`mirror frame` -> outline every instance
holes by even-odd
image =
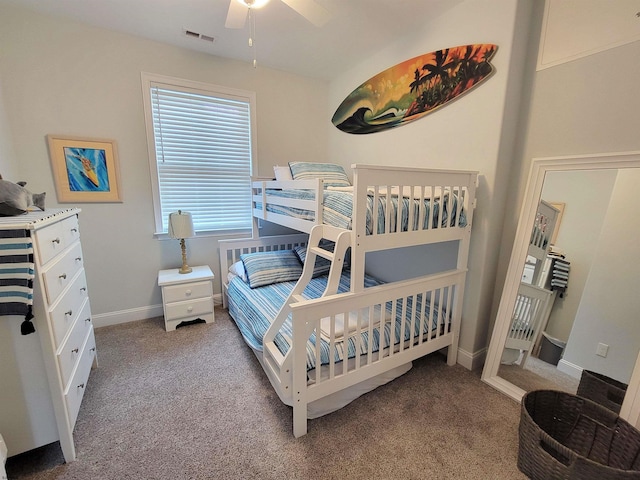
[[[498,376],[501,359],[516,300],[522,269],[527,255],[529,239],[543,188],[546,172],[586,170],[633,168],[640,168],[640,151],[539,158],[533,158],[525,192],[512,252],[503,290],[481,379],[486,383],[519,402],[526,392],[521,388]],[[639,353],[629,384],[620,414],[621,417],[633,425],[637,425],[640,418],[640,355]]]

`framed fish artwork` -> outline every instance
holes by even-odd
[[[402,62],[379,73],[363,83],[347,96],[334,113],[331,121],[339,130],[352,134],[369,134],[400,126],[424,117],[470,91],[488,79],[494,73],[494,67],[490,62],[497,50],[497,46],[493,44],[471,44],[448,48],[424,54]]]
[[[77,203],[122,202],[120,188],[117,150],[115,140],[93,139],[81,139],[72,137],[53,135],[48,135],[49,153],[52,165],[58,201],[60,203]]]

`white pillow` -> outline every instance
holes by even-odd
[[[238,261],[233,264],[229,267],[229,274],[231,275],[240,277],[244,282],[248,282],[248,280],[243,262],[242,261]],[[231,279],[230,277],[229,280]]]
[[[274,166],[274,172],[276,179],[276,180],[280,181],[289,180],[293,180],[293,178],[289,166]]]

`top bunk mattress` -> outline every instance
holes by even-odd
[[[367,235],[373,234],[373,217],[377,217],[377,234],[383,234],[386,230],[386,218],[390,219],[388,231],[392,232],[434,228],[457,225],[462,228],[467,225],[466,215],[463,207],[458,211],[459,197],[446,191],[444,195],[434,195],[433,200],[426,195],[422,196],[412,191],[404,191],[401,196],[395,188],[387,195],[386,190],[381,190],[376,193],[372,190],[367,194]],[[345,229],[352,229],[353,204],[354,200],[353,187],[327,187],[323,192],[322,223]],[[266,211],[304,220],[314,221],[314,211],[267,202]],[[266,189],[266,195],[276,197],[297,200],[314,200],[316,191],[300,189]],[[400,229],[398,229],[398,204],[401,208]],[[262,209],[262,205],[256,202],[255,209]]]

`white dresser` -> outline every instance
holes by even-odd
[[[73,431],[92,366],[97,366],[95,341],[81,246],[78,220],[79,208],[49,209],[44,212],[35,212],[15,217],[0,217],[0,230],[29,230],[33,246],[33,257],[35,276],[33,283],[33,322],[36,332],[28,335],[21,335],[21,325],[26,317],[17,315],[0,315],[0,428],[10,456],[59,440],[66,462],[76,460]]]

